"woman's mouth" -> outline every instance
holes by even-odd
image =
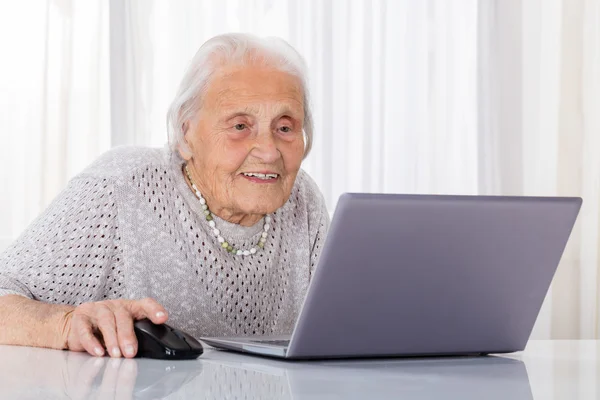
[[[246,172],[242,173],[242,175],[247,179],[253,182],[258,183],[273,183],[277,181],[279,177],[279,174],[273,173]]]

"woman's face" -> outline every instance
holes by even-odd
[[[303,157],[304,149],[303,126],[304,116],[303,95],[299,79],[287,73],[270,68],[256,66],[224,67],[211,79],[197,119],[191,122],[185,136],[192,154],[181,153],[189,161],[192,177],[213,213],[231,222],[250,225],[258,221],[264,214],[273,212],[283,205],[289,197]]]

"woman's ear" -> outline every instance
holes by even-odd
[[[187,121],[182,124],[183,140],[178,145],[178,150],[182,158],[187,161],[191,159],[193,154],[189,145],[186,138],[189,128],[189,122]]]
[[[184,143],[179,143],[177,147],[180,155],[184,160],[189,161],[192,157],[192,153],[184,137]]]

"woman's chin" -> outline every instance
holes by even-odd
[[[281,187],[279,188],[265,188],[261,190],[251,190],[239,191],[236,197],[238,199],[242,199],[241,203],[238,200],[238,209],[246,214],[261,214],[259,215],[271,214],[284,205],[290,195],[285,196]]]
[[[278,209],[286,202],[282,201],[265,200],[263,196],[262,198],[257,198],[255,202],[252,203],[248,200],[252,200],[250,198],[246,198],[246,204],[239,208],[244,211],[242,213],[249,215],[265,215],[274,213]]]

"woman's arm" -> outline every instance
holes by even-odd
[[[43,303],[18,295],[6,295],[0,297],[0,344],[16,345],[85,351],[92,355],[103,356],[106,349],[111,357],[134,357],[137,352],[137,342],[133,327],[133,321],[146,318],[157,324],[165,323],[168,318],[166,310],[153,299],[131,300],[114,300],[86,303],[77,307]]]
[[[64,338],[65,334],[66,315],[76,307],[71,306],[52,304],[47,304],[19,295],[12,295],[0,296],[0,344],[5,344],[63,349],[67,348]]]
[[[83,174],[72,180],[45,211],[27,228],[23,234],[0,255],[0,344],[24,345],[86,351],[94,355],[103,355],[105,347],[112,356],[133,356],[138,348],[133,328],[133,320],[147,317],[157,324],[167,320],[166,310],[153,300],[120,300],[122,289],[123,252],[120,245],[117,214],[118,201],[112,180]]]
[[[112,181],[106,178],[84,175],[72,179],[67,186],[35,220],[27,227],[23,233],[0,254],[0,295],[17,294],[46,303],[55,304],[77,305],[86,302],[120,297],[122,289],[123,251],[120,245],[118,225],[118,200]]]

